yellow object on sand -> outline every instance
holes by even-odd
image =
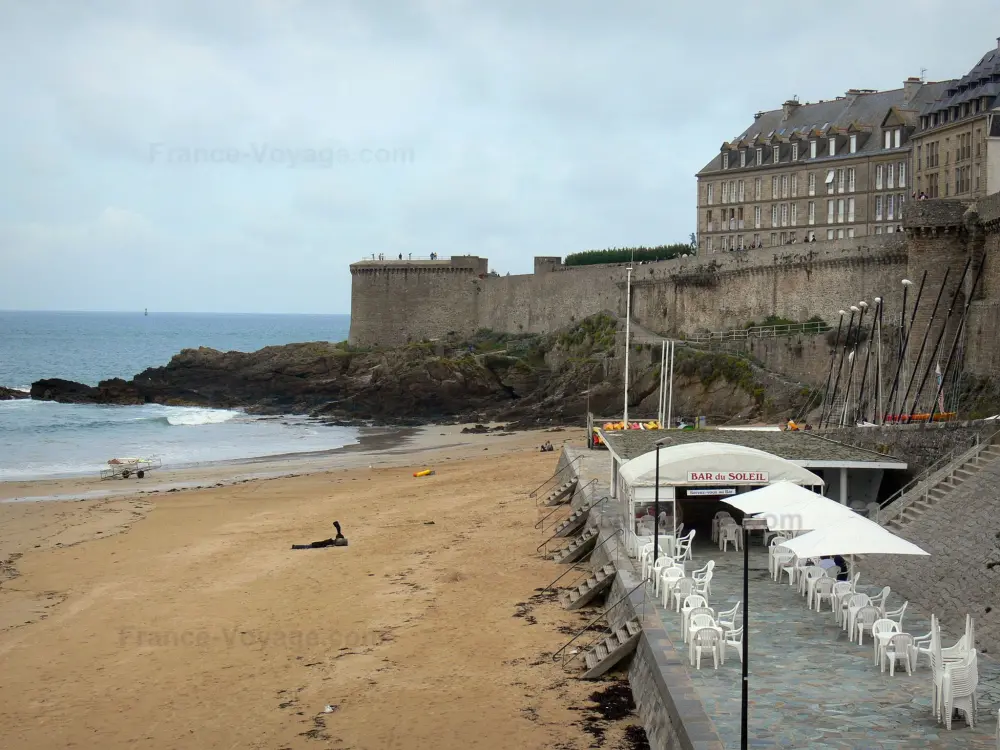
[[[422,477],[434,475],[436,473],[430,469],[426,469],[413,474],[414,477]]]

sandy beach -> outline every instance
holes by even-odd
[[[184,479],[203,483],[202,488],[91,500],[0,503],[0,663],[0,729],[9,748],[425,748],[551,748],[620,747],[637,717],[603,722],[588,695],[622,690],[613,680],[595,683],[575,680],[550,658],[586,617],[532,596],[561,571],[535,554],[537,509],[527,494],[552,473],[559,453],[538,453],[538,443],[582,442],[584,430],[472,435],[451,427],[427,429],[397,450],[343,452],[329,466],[267,466],[299,476],[221,481],[221,473]],[[330,537],[334,519],[342,523],[350,547],[294,551],[289,546]],[[78,480],[29,488],[50,495],[92,490]],[[411,474],[428,465],[436,475],[417,479]],[[3,487],[7,497],[25,496],[24,488]]]

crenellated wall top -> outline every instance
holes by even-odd
[[[973,202],[968,200],[953,198],[933,199],[911,201],[904,204],[903,219],[903,228],[909,232],[920,232],[926,229],[934,229],[951,228],[958,229],[965,228],[967,220],[966,215]]]

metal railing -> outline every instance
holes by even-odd
[[[594,553],[606,544],[610,539],[615,538],[615,534],[610,534],[591,551],[589,561],[575,563],[564,571],[555,579],[548,584],[539,594],[540,596],[546,593],[550,590],[563,578],[569,573],[576,569],[578,569],[582,566],[586,566],[586,572],[590,575],[596,574],[596,571],[591,567]],[[575,579],[573,583],[567,585],[567,588],[571,589],[576,587],[577,582],[584,577],[580,576]],[[615,566],[617,571],[617,563]]]
[[[977,457],[984,451],[993,445],[995,440],[1000,436],[1000,429],[984,439],[977,435],[972,446],[964,449],[954,448],[936,461],[921,474],[881,503],[876,515],[876,521],[882,525],[898,517],[917,499],[927,500],[928,492],[953,476],[955,472]]]
[[[647,595],[645,588],[646,578],[605,609],[597,616],[590,621],[553,655],[553,661],[561,660],[561,665],[564,670],[575,660],[588,651],[598,640],[608,637],[607,633],[603,634],[578,649],[572,655],[568,651],[569,647],[602,620],[606,620],[610,614],[617,606],[631,597],[632,593],[641,588],[643,593],[640,621],[644,618]]]
[[[579,508],[573,508],[572,505],[573,500],[579,492],[595,483],[598,480],[595,478],[582,488],[576,491],[567,503],[562,503],[556,505],[534,525],[534,529],[544,530],[544,522],[554,514],[567,508],[571,508],[571,513],[579,510],[585,512],[609,498],[606,496],[589,504],[585,503]],[[547,506],[535,506],[540,509]]]
[[[405,254],[400,258],[398,254],[394,256],[386,254],[379,254],[375,254],[367,255],[362,257],[362,261],[400,262],[415,261],[450,261],[450,256],[424,256]]]
[[[529,493],[529,498],[537,498],[539,492],[552,482],[554,480],[561,477],[563,473],[574,466],[579,461],[583,458],[583,453],[567,463],[567,464],[558,470],[541,484]]]
[[[750,328],[692,334],[686,337],[686,341],[693,343],[705,343],[717,341],[735,341],[753,339],[772,338],[800,334],[821,334],[833,329],[831,325],[821,321],[811,321],[813,322],[785,324],[766,326],[755,326]]]
[[[557,533],[553,534],[539,545],[536,549],[536,553],[542,556],[548,555],[550,551],[548,547],[549,543],[558,539],[568,543],[575,537],[559,537]],[[585,534],[590,527],[585,526],[580,535]]]

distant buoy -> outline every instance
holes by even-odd
[[[416,472],[412,475],[415,477],[421,477],[430,476],[435,474],[434,470],[428,469]]]

